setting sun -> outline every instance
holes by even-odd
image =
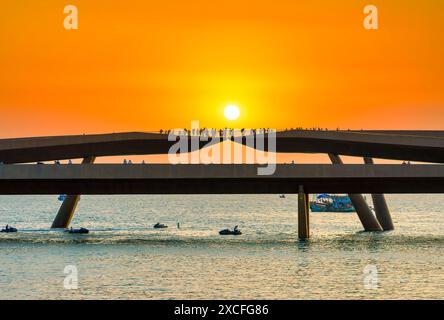
[[[230,120],[235,120],[239,117],[240,113],[240,112],[239,108],[235,105],[228,105],[224,110],[224,114],[227,119]]]

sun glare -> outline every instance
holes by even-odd
[[[235,120],[239,117],[240,113],[240,112],[239,108],[235,105],[228,105],[224,110],[224,114],[227,119],[230,120]]]

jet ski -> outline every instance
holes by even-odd
[[[165,225],[160,223],[156,223],[153,227],[156,229],[160,229],[167,228],[169,227]]]
[[[238,228],[237,230],[237,225],[233,230],[227,229],[226,229],[219,231],[219,234],[222,235],[241,235],[242,233]]]
[[[70,228],[72,229],[68,230],[68,233],[75,234],[88,234],[89,232],[89,230],[85,228],[75,229]]]
[[[1,232],[4,233],[13,233],[17,232],[17,229],[12,227],[7,227],[9,228],[2,229]]]

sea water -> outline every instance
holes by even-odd
[[[444,299],[444,195],[386,195],[396,230],[377,234],[362,232],[362,227],[355,213],[310,213],[311,239],[300,243],[297,238],[297,194],[281,198],[277,195],[121,195],[116,196],[83,196],[71,225],[90,229],[90,234],[82,235],[50,230],[51,223],[61,203],[56,196],[0,196],[0,225],[8,224],[18,228],[18,233],[10,234],[0,233],[0,299],[362,299]],[[76,289],[66,287],[67,267],[76,269]],[[239,236],[219,236],[218,230],[239,226],[243,234]],[[167,229],[154,229],[153,225],[158,222],[168,225]]]

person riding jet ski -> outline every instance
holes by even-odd
[[[233,230],[227,229],[222,230],[218,233],[221,235],[241,235],[242,233],[238,228],[238,226],[236,225]]]
[[[5,228],[1,230],[1,232],[6,233],[12,233],[17,232],[17,229],[13,227],[11,227],[7,224]]]
[[[74,230],[72,226],[68,232],[72,234],[88,234],[89,232],[89,230],[85,228],[75,229]]]

